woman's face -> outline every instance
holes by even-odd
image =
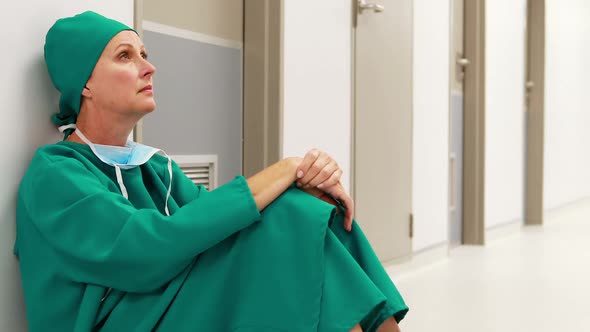
[[[156,69],[147,59],[147,54],[139,36],[134,31],[121,31],[106,46],[93,71],[82,93],[84,97],[91,99],[98,108],[110,110],[119,113],[149,113],[155,109],[154,93],[152,89],[152,78]]]

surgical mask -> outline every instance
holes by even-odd
[[[76,129],[76,133],[91,149],[95,155],[104,163],[115,168],[117,180],[123,196],[128,200],[128,194],[122,178],[121,169],[128,170],[144,164],[148,162],[155,153],[162,152],[168,159],[168,170],[170,178],[165,204],[165,212],[169,217],[168,201],[171,194],[172,174],[172,166],[171,159],[163,150],[134,142],[129,140],[124,147],[107,145],[95,144],[90,141],[79,129]],[[71,128],[72,124],[67,126]]]

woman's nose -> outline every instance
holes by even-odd
[[[140,76],[144,77],[153,75],[156,71],[156,67],[147,60],[143,60],[144,64],[144,66],[142,70],[142,75]]]

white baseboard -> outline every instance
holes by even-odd
[[[449,254],[449,248],[448,243],[445,242],[413,253],[411,260],[398,264],[394,263],[384,264],[387,272],[393,280],[398,280],[417,271],[446,262]]]
[[[543,219],[544,223],[552,223],[558,220],[564,216],[564,214],[573,213],[577,210],[587,208],[590,204],[590,197],[587,197],[580,199],[552,208],[545,210],[543,214]]]
[[[543,214],[543,221],[545,224],[555,222],[562,219],[571,213],[576,213],[581,209],[587,209],[590,205],[590,197],[586,197],[581,199],[555,207],[550,209],[546,209]],[[485,234],[486,243],[512,235],[520,232],[523,227],[531,227],[524,225],[523,220],[517,220],[491,227],[486,229]]]
[[[511,222],[505,223],[490,227],[485,230],[485,240],[486,244],[505,237],[519,233],[522,229],[523,225],[523,220],[516,220]]]
[[[393,280],[403,279],[419,271],[444,263],[448,261],[450,249],[449,243],[445,242],[413,253],[411,257],[401,262],[397,261],[389,262],[385,262],[384,265],[387,272]],[[486,230],[486,244],[494,241],[520,232],[522,228],[522,220],[518,220],[491,227]],[[462,246],[458,246],[454,248],[459,248]]]
[[[434,267],[448,262],[450,247],[449,243],[445,242],[413,253],[410,257],[405,257],[404,259],[390,262],[385,262],[384,265],[387,272],[393,281],[403,279],[427,268]],[[571,215],[575,216],[579,214],[581,210],[590,211],[590,197],[588,197],[544,211],[544,223],[551,223],[556,222]],[[486,245],[509,236],[520,234],[522,230],[532,226],[527,226],[523,224],[523,220],[520,219],[487,228],[485,232]],[[457,246],[456,248],[460,248],[463,246]]]

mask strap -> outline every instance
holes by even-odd
[[[93,151],[94,152],[96,152],[94,148],[94,144],[87,138],[86,137],[79,128],[76,128],[76,129],[75,133],[79,136],[81,140],[85,142]]]
[[[117,181],[118,183],[122,194],[127,200],[128,198],[128,194],[125,185],[124,186],[121,170],[119,166],[115,165],[114,168],[115,166]]]
[[[113,165],[114,169],[115,168],[117,180],[118,183],[122,194],[127,200],[128,198],[128,193],[124,184],[120,167],[117,165]],[[81,131],[81,130],[77,128],[76,133],[80,138],[83,141],[90,147],[96,156],[98,156],[102,160],[97,152],[93,143],[88,139],[86,137]]]
[[[67,125],[59,126],[58,129],[62,135],[66,130],[71,129],[77,129],[77,128],[76,124],[69,124]]]
[[[168,160],[168,170],[170,178],[167,194],[166,198],[165,207],[165,211],[168,217],[170,214],[168,207],[168,203],[170,195],[171,197],[172,176],[173,178],[172,167],[172,161],[171,159],[164,151],[160,150],[166,156]]]
[[[71,124],[67,125],[59,126],[58,129],[63,136],[63,140],[65,141],[75,130],[76,129],[76,125],[74,124]]]

